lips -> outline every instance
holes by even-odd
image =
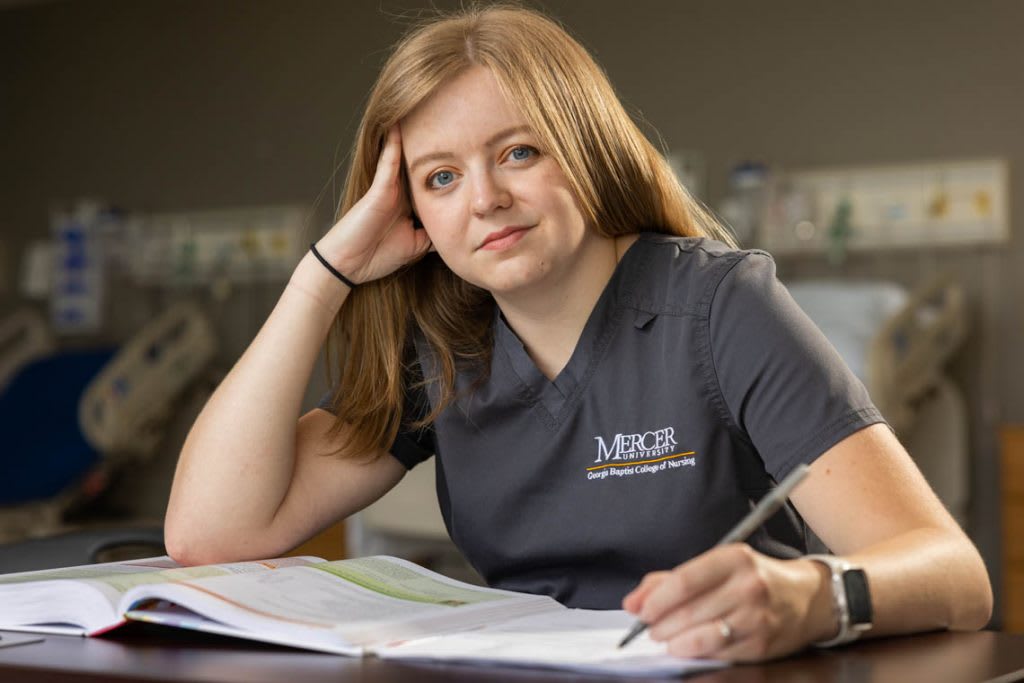
[[[489,244],[493,243],[508,237],[511,235],[528,230],[534,226],[507,226],[499,230],[488,234],[484,239],[479,248],[484,248]]]

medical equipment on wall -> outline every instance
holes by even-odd
[[[731,169],[728,179],[728,191],[719,204],[719,214],[729,227],[740,247],[752,247],[757,241],[769,197],[772,175],[767,165],[760,162],[747,161],[739,164]]]
[[[995,244],[1005,243],[1009,238],[1009,163],[999,159],[932,161],[925,163],[804,170],[774,171],[766,186],[769,196],[758,226],[756,245],[776,255],[793,254],[828,254],[833,262],[841,261],[847,252],[890,249]]]
[[[107,290],[116,282],[177,291],[205,291],[218,301],[226,300],[234,285],[286,281],[309,245],[306,224],[308,211],[304,207],[288,205],[259,206],[164,213],[125,212],[91,199],[80,199],[69,206],[52,211],[50,240],[27,245],[21,284],[23,296],[49,299],[51,330],[62,336],[95,334],[105,326]]]
[[[963,288],[954,279],[942,276],[909,291],[895,284],[884,282],[803,281],[786,284],[793,297],[831,342],[853,372],[863,381],[875,403],[907,448],[939,496],[961,524],[965,519],[968,494],[967,415],[961,393],[945,373],[945,367],[965,339],[968,322]]]
[[[667,154],[666,159],[676,178],[684,187],[691,196],[701,200],[706,194],[706,161],[704,155],[694,150],[677,150]]]
[[[130,245],[131,258],[121,259],[121,268],[135,283],[176,288],[195,286],[223,287],[228,283],[285,282],[308,247],[306,230],[307,210],[301,206],[281,205],[248,207],[169,213],[134,214],[126,219],[124,225],[124,244]]]
[[[52,263],[50,290],[50,324],[57,334],[90,334],[99,331],[103,325],[104,305],[106,293],[106,246],[119,225],[119,218],[115,212],[101,207],[97,202],[82,200],[71,211],[55,211],[51,217]]]

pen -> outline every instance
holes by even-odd
[[[720,540],[716,546],[724,545],[744,540],[773,515],[786,500],[793,489],[799,484],[809,471],[809,465],[801,464],[796,467],[782,482],[763,497],[747,515]],[[638,620],[633,625],[623,639],[619,642],[618,648],[624,647],[649,626],[645,623]]]

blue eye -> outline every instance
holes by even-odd
[[[435,188],[444,187],[451,183],[454,179],[454,174],[450,171],[440,171],[428,177],[428,186]]]
[[[537,153],[532,147],[526,146],[517,146],[510,151],[509,156],[516,161],[522,161],[526,160]]]

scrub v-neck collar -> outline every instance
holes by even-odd
[[[522,384],[527,396],[549,427],[556,428],[573,409],[608,346],[624,309],[620,304],[629,293],[636,278],[632,275],[640,258],[637,244],[643,240],[642,235],[627,248],[588,317],[581,334],[567,363],[553,380],[549,380],[538,367],[515,332],[509,327],[499,307],[495,306],[495,348],[502,352]]]

